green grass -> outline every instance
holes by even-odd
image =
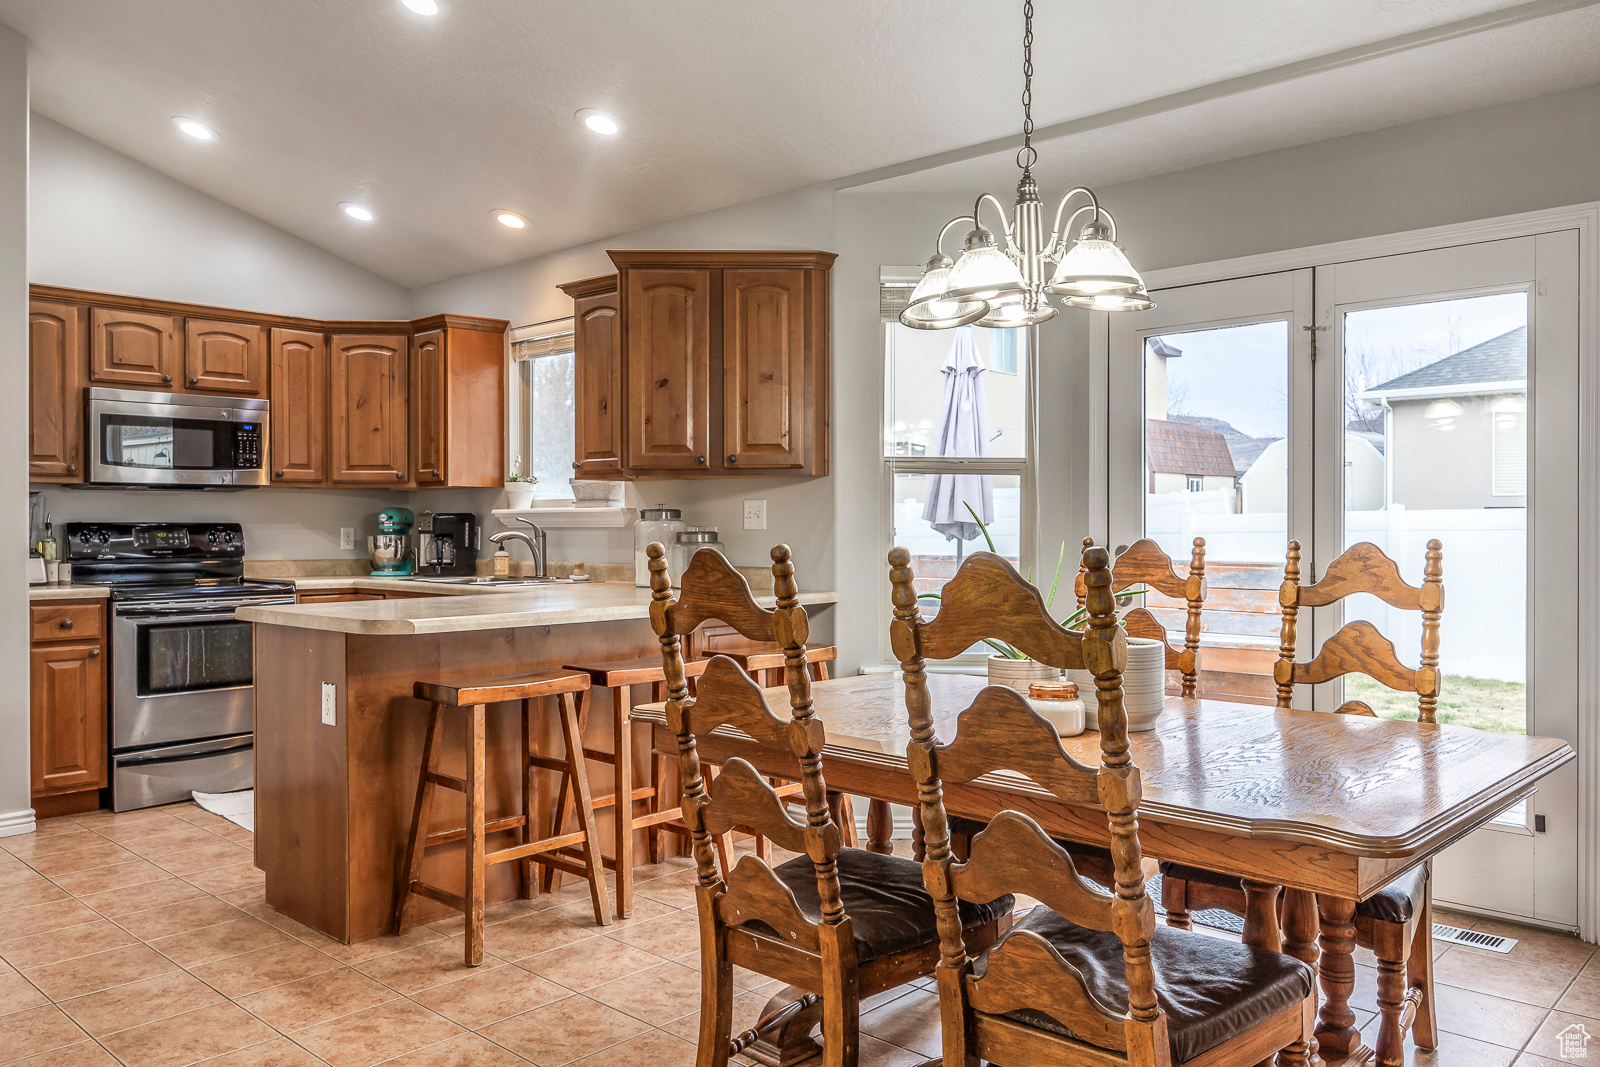
[[[1438,704],[1437,721],[1496,733],[1521,734],[1526,733],[1526,688],[1524,684],[1463,676],[1447,675],[1444,679]],[[1382,717],[1415,721],[1419,712],[1415,695],[1394,691],[1362,675],[1351,674],[1345,677],[1345,700],[1363,700]]]

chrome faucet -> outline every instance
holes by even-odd
[[[527,519],[518,517],[516,521],[520,522],[530,528],[532,533],[521,530],[507,530],[490,535],[489,540],[496,545],[501,545],[508,541],[518,541],[528,546],[532,555],[535,569],[534,577],[542,579],[547,577],[547,546],[546,535],[542,528]]]

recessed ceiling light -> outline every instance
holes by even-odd
[[[591,108],[585,108],[576,113],[577,120],[590,130],[596,133],[606,136],[613,136],[619,133],[621,129],[620,121],[613,115],[602,110]]]
[[[194,139],[202,141],[213,141],[218,139],[217,133],[207,125],[191,118],[176,115],[171,121],[177,129]]]
[[[348,217],[359,221],[368,222],[373,220],[375,216],[371,210],[361,205],[350,202],[341,202],[339,206]]]
[[[527,220],[518,213],[504,209],[496,209],[493,214],[497,222],[509,228],[519,230],[527,227]]]
[[[440,9],[437,0],[402,0],[403,5],[415,13],[425,16],[433,16],[438,14]]]

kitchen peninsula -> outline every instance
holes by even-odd
[[[237,617],[255,624],[256,864],[266,873],[266,902],[275,909],[342,942],[359,942],[390,931],[426,732],[427,706],[411,696],[414,681],[495,677],[578,662],[614,661],[655,654],[660,648],[648,622],[650,590],[623,583],[556,583],[526,591],[360,602],[241,607]],[[515,704],[490,707],[487,807],[490,814],[520,812],[520,718]],[[463,885],[460,844],[429,849],[425,880],[458,893]],[[594,690],[586,745],[609,750],[609,694]],[[490,868],[485,897],[490,903],[517,896],[515,863]],[[449,793],[436,803],[433,830],[459,827],[464,819],[464,800]],[[443,772],[460,774],[463,747],[459,723],[451,722],[445,736]],[[559,751],[559,731],[552,715],[539,727],[542,752]],[[455,914],[433,901],[420,901],[422,923]],[[800,602],[814,608],[836,602],[832,592],[803,592]],[[596,793],[610,788],[604,765],[590,764]],[[540,782],[541,810],[549,810],[552,782]],[[636,753],[637,771],[644,771],[642,749]]]

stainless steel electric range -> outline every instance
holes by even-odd
[[[251,625],[233,618],[240,605],[295,602],[294,587],[289,582],[248,580],[243,577],[245,544],[239,524],[164,524],[69,523],[66,530],[74,582],[108,585],[110,592],[111,636],[110,736],[113,806],[118,812],[188,799],[193,791],[224,792],[253,786],[253,635]]]

